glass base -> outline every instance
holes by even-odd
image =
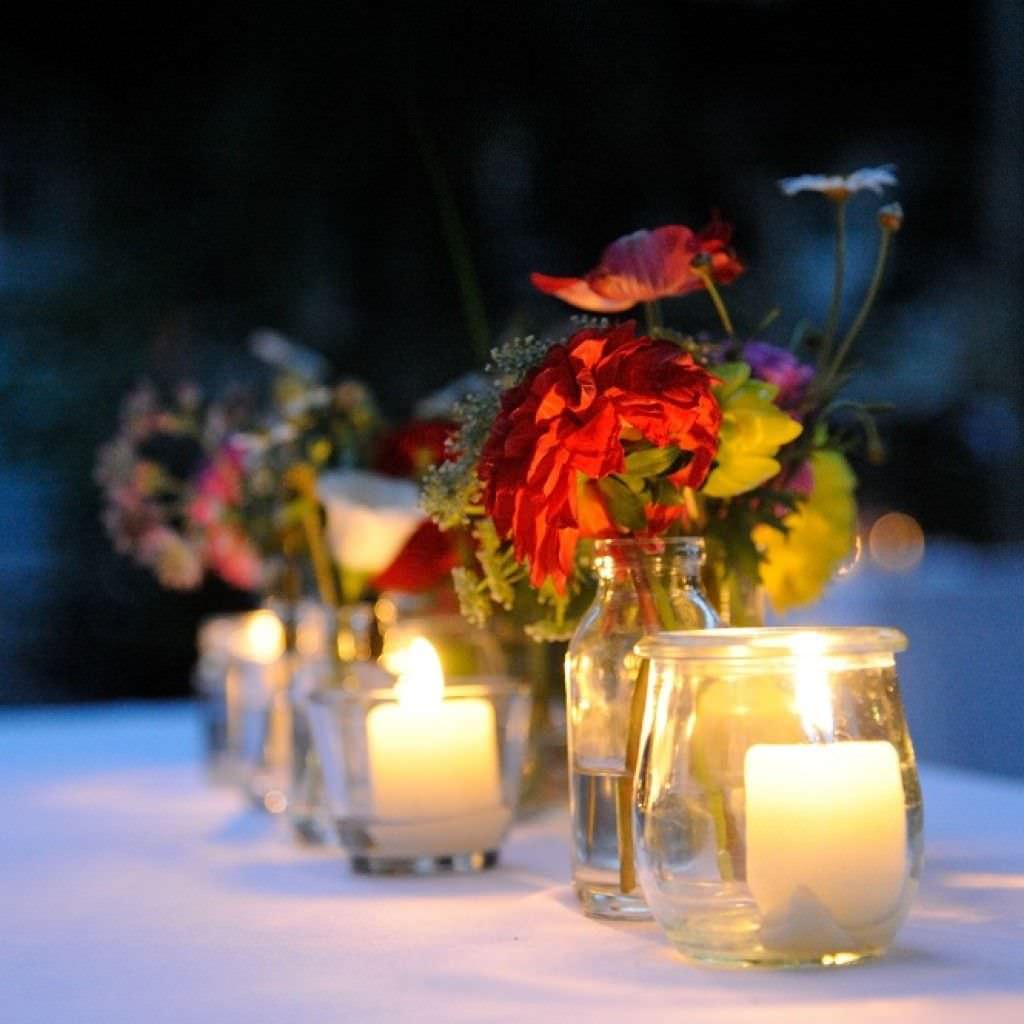
[[[328,843],[330,839],[330,830],[319,818],[311,816],[296,816],[289,819],[294,837],[300,842],[307,845],[323,845]]]
[[[357,855],[351,858],[351,866],[354,873],[370,875],[432,875],[448,873],[473,873],[493,868],[498,864],[499,854],[496,849],[444,856],[427,856],[407,858]]]
[[[283,814],[287,810],[288,802],[287,795],[283,789],[253,784],[249,784],[246,790],[251,806],[255,809],[273,815]]]
[[[732,968],[797,969],[850,966],[882,956],[883,950],[873,950],[857,952],[840,951],[813,955],[795,955],[765,951],[751,952],[746,954],[704,949],[673,942],[673,946],[688,960],[701,965]]]
[[[651,920],[653,916],[645,900],[640,896],[630,896],[614,890],[590,885],[578,881],[574,883],[576,892],[584,913],[588,916],[606,919],[641,921]]]

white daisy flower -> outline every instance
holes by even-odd
[[[837,175],[816,175],[810,174],[782,179],[777,183],[785,196],[793,196],[802,192],[818,192],[835,199],[844,199],[860,191],[871,191],[880,196],[885,188],[898,185],[894,165],[888,164],[877,167],[860,169],[847,176]]]

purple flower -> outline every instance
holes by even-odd
[[[789,351],[765,342],[751,341],[743,346],[741,358],[749,365],[753,376],[777,386],[778,392],[775,401],[778,407],[791,413],[798,407],[804,396],[808,385],[816,373],[812,366],[802,363]]]

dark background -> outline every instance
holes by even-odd
[[[654,5],[549,1],[374,11],[368,6],[340,3],[323,22],[281,5],[270,15],[212,4],[192,18],[133,6],[73,23],[48,16],[0,33],[0,701],[88,699],[185,693],[197,616],[241,599],[215,587],[187,596],[162,593],[150,577],[113,553],[100,527],[92,469],[95,448],[116,429],[119,397],[144,374],[166,384],[186,375],[213,386],[235,374],[254,375],[244,342],[252,328],[271,326],[328,354],[340,373],[364,376],[392,417],[406,414],[416,398],[482,361],[456,283],[449,242],[460,226],[477,272],[488,334],[557,326],[562,307],[530,290],[528,272],[580,273],[594,264],[604,244],[636,228],[680,221],[699,228],[714,207],[737,226],[736,243],[751,269],[728,295],[740,322],[752,326],[777,301],[784,311],[770,338],[782,339],[802,315],[823,316],[831,280],[831,236],[826,203],[811,195],[784,201],[773,184],[779,176],[895,162],[907,217],[880,309],[863,338],[858,394],[899,405],[885,426],[891,460],[882,468],[860,467],[865,508],[909,511],[935,536],[998,546],[1024,539],[1022,428],[1022,13],[1013,0],[989,0],[925,18],[914,4],[710,0]],[[851,293],[863,287],[873,261],[875,200],[861,196],[851,210]],[[712,326],[705,298],[696,295],[670,303],[669,316]]]

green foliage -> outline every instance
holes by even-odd
[[[622,477],[611,475],[597,481],[598,487],[604,499],[610,515],[617,525],[636,532],[642,532],[647,524],[644,512],[644,503],[640,496],[631,489]]]

